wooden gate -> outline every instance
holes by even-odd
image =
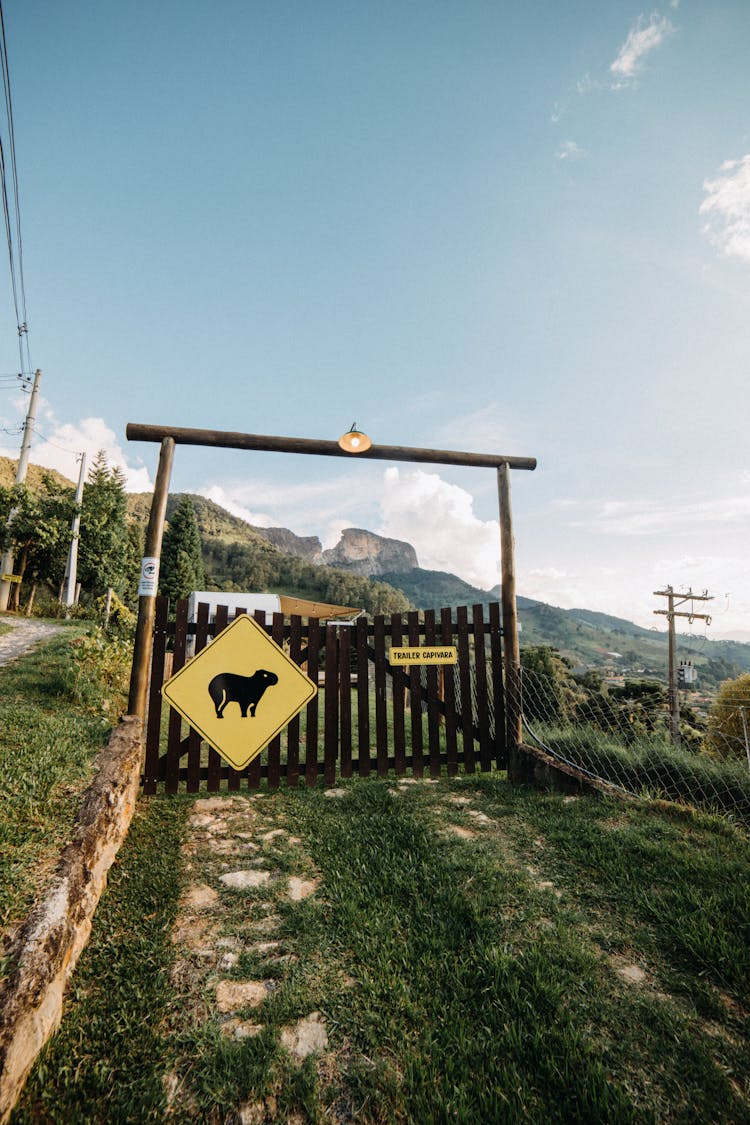
[[[161,684],[229,623],[227,607],[218,607],[215,622],[209,622],[208,605],[199,605],[196,624],[188,623],[188,601],[176,602],[174,618],[170,618],[168,598],[156,598],[147,723],[143,789],[146,794],[251,789],[257,789],[265,778],[269,788],[276,788],[284,777],[288,785],[315,785],[321,775],[326,785],[333,785],[338,777],[403,775],[439,777],[444,767],[449,775],[507,767],[500,613],[499,604],[375,617],[371,622],[363,618],[348,626],[274,614],[268,624],[262,611],[253,616],[321,689],[302,712],[243,771],[235,771],[162,699]],[[456,645],[457,665],[393,667],[389,662],[390,647],[425,645]]]

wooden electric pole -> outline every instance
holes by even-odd
[[[654,596],[667,597],[669,607],[665,610],[654,610],[654,614],[667,616],[668,622],[668,701],[670,713],[670,734],[673,745],[680,745],[680,719],[678,681],[676,657],[675,618],[680,617],[688,619],[691,624],[695,620],[703,620],[709,625],[711,620],[709,615],[694,612],[692,603],[714,600],[707,590],[700,594],[696,594],[691,591],[676,593],[670,585],[666,589],[654,592]],[[688,602],[692,605],[689,611],[681,611],[676,608]]]
[[[75,510],[71,527],[71,538],[64,580],[64,590],[63,601],[66,619],[71,617],[71,610],[76,598],[78,549],[80,529],[81,510],[86,472],[86,453],[79,454],[81,463],[75,497]]]
[[[38,369],[35,374],[29,405],[23,429],[21,446],[15,480],[15,484],[19,485],[25,483],[30,456],[31,443],[36,415],[37,403],[42,372]],[[4,611],[7,609],[11,584],[13,578],[14,552],[12,547],[8,547],[3,556],[0,566],[2,573],[0,577],[0,610]],[[16,508],[9,513],[7,524],[11,523],[16,513]]]

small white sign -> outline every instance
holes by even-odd
[[[159,559],[156,557],[143,557],[141,563],[141,568],[140,581],[138,589],[138,596],[154,596],[157,594],[159,575]]]

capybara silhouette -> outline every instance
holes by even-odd
[[[217,718],[221,719],[228,703],[237,702],[241,711],[241,716],[245,718],[249,709],[251,717],[255,716],[257,706],[267,688],[278,683],[278,675],[265,669],[260,669],[251,676],[245,676],[229,672],[218,674],[212,678],[208,686],[208,691],[214,704]]]

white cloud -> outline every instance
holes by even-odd
[[[737,160],[727,161],[722,165],[716,178],[704,181],[703,187],[707,195],[700,207],[700,213],[708,219],[703,231],[723,255],[750,262],[750,153]]]
[[[373,472],[369,464],[357,466],[354,474],[346,473],[331,478],[290,480],[259,478],[213,482],[198,489],[199,494],[213,500],[234,514],[257,526],[275,526],[286,527],[300,535],[314,534],[329,541],[335,532],[328,530],[338,523],[342,528],[361,524],[363,510],[369,511],[373,520],[380,486],[380,472]]]
[[[269,514],[254,511],[239,501],[221,485],[215,484],[198,490],[198,494],[212,501],[237,517],[256,527],[266,527],[277,526],[277,522]]]
[[[442,448],[482,452],[524,455],[526,451],[520,448],[527,440],[524,425],[505,408],[495,401],[491,401],[471,413],[450,417],[448,421],[435,430],[435,439]]]
[[[647,20],[642,14],[634,25],[609,69],[615,80],[615,88],[629,84],[634,80],[640,70],[647,55],[662,45],[665,40],[675,29],[673,24],[664,16],[655,13]]]
[[[338,519],[334,519],[329,521],[327,525],[320,534],[322,549],[327,550],[335,548],[338,544],[345,529],[351,526],[351,520]]]
[[[582,78],[577,81],[576,86],[576,90],[579,95],[584,96],[594,91],[601,89],[602,84],[599,80],[595,79],[587,72]]]
[[[556,154],[559,161],[569,160],[576,160],[586,155],[586,152],[574,140],[566,140],[560,144]]]
[[[130,464],[113,430],[99,417],[84,418],[77,423],[58,423],[47,401],[41,400],[30,457],[32,463],[55,470],[72,481],[78,477],[77,457],[85,452],[89,468],[100,449],[106,454],[109,467],[121,469],[125,479],[126,490],[131,492],[152,491],[153,485],[149,472],[144,466]],[[0,449],[3,455],[17,459],[19,450],[5,441]]]
[[[740,495],[725,497],[714,497],[704,501],[686,502],[663,502],[652,500],[606,500],[599,503],[589,515],[571,522],[570,526],[604,534],[620,536],[634,536],[653,535],[690,528],[693,534],[719,526],[735,525],[750,519],[750,496]]]
[[[482,521],[473,513],[473,498],[466,490],[443,481],[437,474],[420,470],[405,472],[393,467],[384,472],[379,534],[410,542],[416,549],[420,566],[426,569],[448,571],[481,588],[489,589],[499,581],[500,538],[497,521]]]

